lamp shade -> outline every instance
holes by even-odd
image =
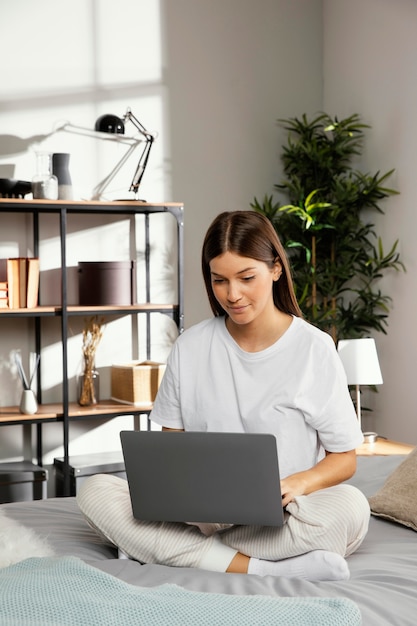
[[[124,120],[115,115],[111,114],[104,114],[97,119],[95,123],[95,130],[101,132],[113,133],[118,134],[124,134],[125,131]]]
[[[349,385],[378,385],[383,383],[375,342],[374,338],[358,338],[360,339],[339,340],[338,345],[338,352],[343,364],[347,377],[347,381]]]

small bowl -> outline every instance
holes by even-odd
[[[375,432],[365,432],[364,434],[363,432],[364,438],[364,443],[373,444],[371,443],[376,443],[376,442],[378,438],[378,434]]]
[[[24,196],[32,192],[32,187],[31,182],[27,181],[23,181],[14,179],[0,178],[0,198],[24,198]]]

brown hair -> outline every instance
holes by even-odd
[[[291,272],[286,253],[272,224],[266,217],[254,211],[221,212],[214,220],[207,231],[202,248],[202,270],[209,301],[214,315],[219,316],[227,314],[214,297],[211,279],[210,262],[227,251],[263,262],[272,269],[277,260],[282,264],[282,274],[278,281],[273,283],[273,297],[275,306],[281,311],[299,317],[303,317],[295,296]]]

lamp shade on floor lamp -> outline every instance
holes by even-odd
[[[383,381],[376,348],[375,340],[372,338],[359,338],[355,339],[339,340],[338,345],[338,352],[346,373],[348,385],[354,385],[356,388],[356,409],[359,423],[361,427],[360,385],[381,385]],[[375,433],[365,433],[365,440],[368,434],[368,441],[371,435],[377,436]]]

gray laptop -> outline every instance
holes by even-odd
[[[210,522],[246,525],[279,526],[283,525],[283,511],[281,500],[280,481],[275,436],[267,434],[140,431],[122,431],[120,434],[134,517],[141,520],[180,522]]]

